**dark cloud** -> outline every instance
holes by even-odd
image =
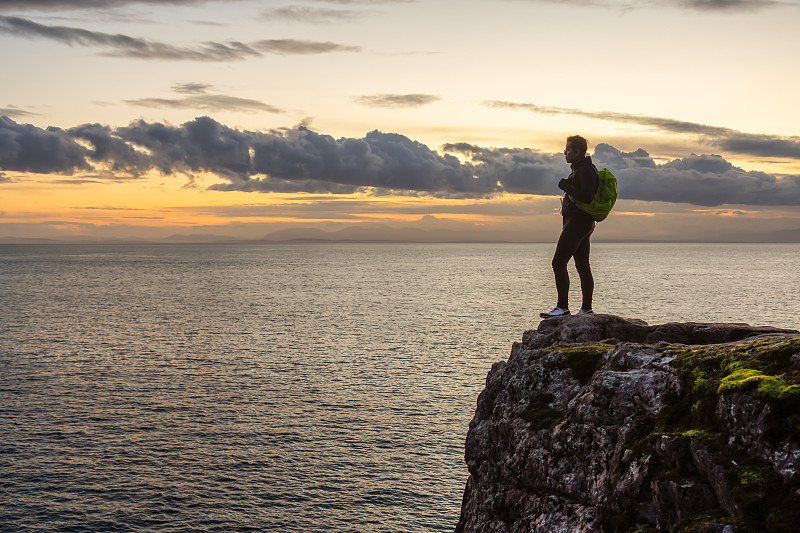
[[[86,178],[84,179],[60,179],[52,181],[52,183],[67,185],[75,185],[96,184],[103,183],[103,181],[99,179],[92,179]]]
[[[486,198],[505,192],[554,196],[560,194],[556,184],[569,171],[562,155],[517,148],[488,148],[462,143],[444,145],[445,156],[400,134],[372,131],[363,138],[333,138],[302,126],[269,132],[252,132],[230,128],[204,116],[179,126],[139,121],[115,130],[98,124],[88,124],[67,130],[19,124],[4,116],[0,120],[0,171],[22,171],[69,174],[81,171],[80,180],[97,171],[99,179],[110,179],[102,173],[111,170],[135,176],[153,168],[163,173],[212,173],[223,181],[212,186],[215,190],[343,194],[362,191],[380,194],[428,195],[456,198]],[[621,199],[683,203],[707,206],[730,204],[800,206],[800,176],[777,177],[761,172],[749,172],[736,167],[718,155],[692,155],[658,165],[644,149],[625,153],[603,142],[595,147],[593,159],[598,166],[611,168],[618,179]],[[462,154],[463,162],[449,153]]]
[[[422,144],[398,134],[373,131],[361,139],[346,138],[338,139],[299,127],[291,130],[265,134],[251,133],[253,155],[249,169],[251,175],[228,173],[229,183],[213,186],[221,190],[266,191],[272,192],[349,193],[368,188],[405,193],[418,191],[445,196],[459,194],[482,196],[496,192],[496,187],[492,184],[474,177],[469,166],[463,165],[454,156],[440,155]]]
[[[800,205],[800,176],[777,177],[760,172],[748,172],[734,166],[717,155],[693,155],[658,166],[645,150],[640,149],[633,152],[622,152],[607,144],[598,144],[592,158],[596,166],[610,168],[618,179],[620,198],[636,200],[684,203],[706,206],[729,204],[760,205]],[[499,181],[505,190],[511,192],[548,195],[557,194],[556,182],[566,171],[562,154],[552,155],[526,149],[488,149],[462,143],[443,146],[445,150],[464,154],[471,158],[477,175]]]
[[[87,124],[69,129],[66,133],[71,137],[89,142],[93,148],[85,153],[86,158],[94,163],[109,162],[113,171],[123,171],[134,175],[138,175],[146,171],[150,166],[149,157],[145,154],[137,151],[129,144],[114,134],[109,127],[99,124]]]
[[[376,95],[364,95],[353,98],[354,102],[374,107],[396,108],[401,107],[420,107],[440,100],[440,96],[425,94],[378,94]]]
[[[656,164],[648,152],[641,148],[633,152],[625,153],[605,143],[601,143],[594,148],[593,161],[596,164],[617,170],[632,168],[657,168]]]
[[[0,10],[53,9],[93,9],[98,8],[105,9],[137,4],[174,6],[187,5],[195,5],[205,3],[213,0],[0,0]]]
[[[265,40],[257,41],[252,43],[253,48],[267,53],[284,54],[298,54],[302,55],[313,54],[318,54],[337,51],[350,52],[357,52],[361,50],[361,47],[343,45],[327,41],[323,42],[303,40],[285,39],[278,39],[276,40]]]
[[[761,172],[749,172],[734,166],[718,155],[692,155],[657,166],[646,152],[641,149],[631,153],[624,153],[608,145],[597,145],[594,159],[598,166],[607,166],[613,169],[619,181],[620,197],[639,200],[684,203],[705,206],[716,206],[726,204],[761,205],[800,205],[800,176],[788,176],[781,178]]]
[[[87,161],[88,150],[81,145],[63,130],[52,127],[43,129],[27,124],[18,124],[8,117],[0,116],[0,170],[9,171],[21,171],[41,173],[61,173],[70,174],[78,170],[88,170],[92,168]]]
[[[145,209],[139,208],[128,207],[116,206],[73,206],[72,209],[91,210],[114,211],[141,211]]]
[[[130,100],[125,100],[126,103],[139,106],[158,108],[187,109],[192,109],[212,111],[255,112],[261,111],[272,113],[282,113],[283,110],[260,101],[225,95],[205,94],[199,94],[176,99],[160,98],[146,98]]]
[[[697,136],[710,147],[734,153],[762,157],[778,157],[800,159],[800,137],[795,136],[789,137],[747,133],[727,128],[665,118],[605,111],[595,112],[577,109],[541,106],[533,104],[501,101],[488,101],[483,103],[490,107],[529,111],[534,113],[554,115],[564,114],[614,122],[639,125],[657,131],[676,134]]]
[[[44,130],[31,126],[19,125],[5,117],[0,132],[0,169],[60,173],[70,173],[78,169],[90,170],[99,162],[132,172],[148,167],[157,169],[166,174],[177,172],[212,172],[227,181],[214,187],[221,190],[348,193],[367,188],[413,194],[418,192],[443,195],[486,196],[499,190],[494,182],[474,176],[470,165],[464,165],[451,155],[441,155],[422,144],[398,134],[373,131],[361,139],[348,138],[338,139],[314,132],[304,127],[266,133],[241,131],[229,128],[207,117],[201,117],[178,127],[141,121],[115,130],[97,125],[86,125],[68,130]],[[54,159],[57,153],[70,153],[73,157]],[[93,149],[82,146],[76,138],[92,145]],[[59,145],[73,149],[52,150]],[[147,151],[135,150],[133,146],[141,147]],[[27,137],[17,140],[26,131]]]
[[[244,43],[236,41],[222,42],[205,42],[194,48],[180,47],[165,43],[136,38],[121,34],[110,34],[63,26],[47,26],[24,18],[0,16],[0,33],[4,33],[32,38],[44,38],[70,45],[93,46],[109,49],[104,55],[115,57],[124,57],[142,59],[180,60],[214,62],[241,60],[266,54],[298,54],[303,55],[324,53],[338,51],[360,51],[359,47],[341,45],[336,43],[289,39],[267,40]]]
[[[0,0],[0,10],[57,9],[104,9],[122,7],[131,5],[170,6],[192,6],[220,0]],[[380,4],[413,2],[415,0],[320,0],[326,3],[341,4]],[[238,0],[224,0],[228,2],[234,2]]]
[[[474,177],[469,167],[461,164],[456,157],[448,155],[441,156],[424,145],[398,134],[375,131],[369,133],[362,139],[336,139],[300,127],[283,136],[260,139],[254,143],[254,170],[258,173],[290,180],[321,179],[325,181],[357,187],[373,187],[393,191],[426,191],[434,193],[467,193],[479,196],[495,192],[496,187],[493,183]]]
[[[705,206],[716,206],[726,204],[765,205],[800,205],[800,176],[789,176],[781,178],[759,172],[747,172],[740,169],[733,169],[724,173],[707,173],[693,168],[681,169],[673,165],[655,169],[626,169],[619,172],[618,178],[621,182],[622,193],[621,197],[650,201],[682,202]],[[699,163],[703,167],[704,161],[689,161],[682,159],[681,164]]]
[[[709,138],[711,144],[723,150],[735,153],[753,155],[761,157],[778,157],[800,159],[800,137],[783,137],[759,134],[749,134],[730,130],[729,134],[716,138]]]
[[[0,106],[0,116],[6,116],[14,118],[34,116],[36,114],[13,106],[3,108]]]
[[[110,49],[105,55],[117,57],[127,57],[143,59],[190,60],[197,61],[228,61],[260,56],[261,53],[245,44],[237,42],[223,43],[207,42],[194,49],[178,47],[168,44],[117,34],[110,34],[62,26],[46,26],[27,19],[16,17],[0,17],[0,32],[28,37],[39,37],[57,41],[68,45],[97,46]]]
[[[569,4],[567,5],[603,7],[627,10],[640,8],[669,7],[711,12],[747,12],[783,6],[796,6],[797,4],[788,0],[698,0],[644,1],[634,2],[630,0],[526,0],[533,2]],[[215,0],[0,0],[0,10],[83,9],[105,9],[122,7],[130,5],[171,6],[191,6],[210,2]],[[415,0],[318,0],[328,4],[351,5],[370,5],[413,2]],[[302,13],[305,9],[311,10],[313,8],[284,8]],[[322,8],[318,11],[337,11]],[[226,0],[232,2],[237,0]]]
[[[464,143],[444,144],[443,149],[447,152],[461,153],[469,157],[473,164],[475,173],[483,179],[501,185],[503,190],[514,193],[550,195],[560,194],[553,186],[562,177],[567,167],[561,154],[547,154],[529,149],[498,148],[494,149],[484,148]]]
[[[644,8],[674,8],[708,12],[734,13],[739,12],[751,12],[769,8],[785,6],[797,6],[797,3],[790,0],[674,0],[664,1],[648,0],[644,1],[618,0],[526,0],[530,2],[545,3],[555,3],[586,7],[597,7],[617,9],[625,11]]]
[[[500,216],[530,216],[541,212],[541,203],[529,200],[508,202],[495,200],[465,203],[453,203],[449,204],[438,202],[434,204],[426,202],[376,202],[370,199],[356,200],[349,198],[339,198],[328,195],[304,195],[298,200],[290,199],[265,205],[221,205],[181,207],[182,210],[212,214],[225,218],[244,218],[285,217],[314,219],[327,218],[354,218],[369,219],[372,214],[398,214],[426,216],[446,214],[458,214]],[[548,206],[552,205],[552,199],[545,199]]]
[[[762,0],[678,0],[677,6],[702,11],[741,12],[757,11],[761,9],[789,5],[796,5],[789,2],[782,1]]]
[[[202,20],[187,20],[187,22],[198,25],[202,26],[225,27],[229,25],[221,22],[216,21]]]
[[[327,3],[343,5],[352,5],[356,4],[367,5],[393,4],[410,3],[416,2],[418,0],[312,0],[318,2]]]
[[[250,175],[251,167],[249,150],[252,143],[252,134],[229,128],[207,117],[201,117],[178,127],[157,123],[135,122],[128,126],[116,129],[116,134],[127,141],[145,147],[150,153],[150,164],[167,175],[176,171],[183,172],[192,172],[209,171],[230,179]]]
[[[172,86],[173,91],[182,94],[205,94],[207,90],[212,88],[212,86],[208,84],[195,82],[189,82],[183,83],[176,84]]]
[[[724,128],[664,118],[641,115],[602,111],[596,112],[570,108],[543,106],[527,103],[522,103],[503,101],[487,101],[483,103],[490,107],[529,111],[534,113],[552,115],[570,115],[615,122],[632,123],[657,130],[678,133],[686,133],[710,135],[722,135],[733,130]]]
[[[287,6],[287,7],[271,9],[264,11],[263,14],[267,19],[279,19],[310,23],[319,24],[327,23],[350,22],[363,18],[363,13],[353,10],[309,7],[305,6]]]

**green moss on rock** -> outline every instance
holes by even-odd
[[[672,354],[677,356],[676,366],[685,376],[690,378],[696,390],[714,381],[719,381],[735,371],[744,369],[759,370],[762,374],[774,376],[784,375],[788,385],[800,384],[800,374],[792,362],[792,355],[800,353],[800,338],[790,338],[788,339],[760,341],[761,342],[723,345],[694,346],[680,350],[671,350]]]
[[[562,418],[563,413],[549,406],[555,397],[551,394],[537,394],[530,399],[527,407],[519,413],[519,417],[531,424],[532,429],[537,430],[545,429],[552,430]]]
[[[602,364],[604,355],[615,346],[611,344],[600,343],[589,345],[577,345],[557,346],[554,351],[564,354],[564,358],[553,366],[562,369],[568,368],[576,379],[583,385],[587,384],[598,369]]]
[[[737,518],[730,517],[718,509],[698,514],[672,528],[676,532],[700,531],[716,524],[732,524],[742,533],[768,531],[796,531],[795,524],[800,523],[800,501],[797,478],[786,482],[770,467],[748,456],[744,450],[730,444],[727,435],[716,419],[717,405],[722,395],[745,391],[770,406],[765,432],[760,438],[773,443],[800,441],[800,372],[792,356],[800,353],[800,338],[789,338],[748,343],[682,347],[669,349],[666,354],[675,356],[673,364],[683,385],[680,393],[669,391],[663,395],[664,407],[659,414],[646,420],[638,418],[630,438],[634,456],[642,457],[650,453],[658,439],[663,435],[697,440],[712,454],[714,463],[725,469],[725,477],[734,499],[744,515]],[[610,347],[595,345],[591,346],[570,346],[560,349],[566,356],[562,366],[571,367],[580,362],[593,372],[592,361],[601,361],[602,356]],[[665,478],[681,480],[688,475],[677,466],[675,471],[661,472]]]
[[[694,533],[698,531],[712,531],[715,529],[709,529],[714,526],[737,525],[738,521],[734,520],[727,516],[720,510],[712,510],[698,513],[687,519],[681,521],[671,529],[671,533]]]
[[[796,403],[800,398],[800,385],[789,385],[782,376],[767,375],[760,371],[752,368],[740,368],[735,370],[721,380],[716,393],[720,394],[740,390],[754,390],[754,396],[771,403],[782,402]]]
[[[760,437],[771,442],[798,442],[800,432],[800,375],[791,356],[800,353],[800,339],[790,338],[747,343],[685,347],[668,351],[676,357],[673,363],[684,386],[681,394],[664,394],[665,407],[654,422],[656,429],[644,439],[653,442],[662,434],[699,440],[713,456],[715,464],[722,466],[733,497],[744,515],[735,520],[713,514],[699,515],[675,527],[673,531],[694,531],[705,524],[726,523],[738,526],[740,533],[763,531],[764,524],[771,524],[769,531],[793,531],[791,524],[799,523],[800,511],[795,510],[800,502],[796,494],[797,483],[785,481],[770,467],[748,457],[743,450],[731,445],[715,419],[717,405],[721,395],[746,392],[770,406],[765,434]],[[786,507],[787,500],[794,500],[792,507]]]
[[[774,481],[774,474],[771,469],[764,467],[741,466],[731,469],[728,474],[732,482],[732,492],[735,500],[740,507],[748,514],[757,513],[768,494],[770,487]]]
[[[670,351],[676,358],[673,364],[689,390],[679,401],[670,401],[671,421],[687,429],[711,427],[719,396],[740,391],[747,392],[770,405],[772,422],[768,424],[764,437],[771,442],[785,440],[796,442],[800,439],[800,372],[791,356],[800,353],[800,338],[787,338],[748,343],[694,346]]]
[[[674,532],[700,531],[724,524],[734,525],[740,533],[763,531],[795,531],[795,524],[800,523],[800,499],[797,480],[785,481],[769,466],[750,458],[744,450],[730,444],[728,437],[715,418],[720,396],[743,391],[768,404],[770,409],[765,433],[761,438],[773,442],[800,442],[800,366],[792,357],[800,353],[800,337],[738,344],[699,345],[669,349],[666,354],[674,356],[673,364],[683,385],[680,393],[669,391],[663,395],[664,409],[656,416],[638,417],[629,438],[635,456],[642,457],[650,453],[657,439],[663,435],[698,440],[713,456],[714,463],[725,469],[725,478],[742,516],[733,518],[718,508],[699,513],[673,527]],[[602,365],[604,357],[615,345],[600,343],[585,345],[561,345],[550,350],[563,355],[551,363],[555,368],[568,369],[581,384],[586,385]],[[550,407],[554,397],[548,393],[531,397],[528,406],[518,415],[536,429],[552,430],[563,418],[563,413]],[[613,530],[628,531],[635,529],[635,516],[608,512],[597,521]],[[674,470],[663,471],[660,476],[684,483],[692,474],[676,466]],[[626,467],[620,463],[617,468],[621,471]]]

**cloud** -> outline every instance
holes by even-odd
[[[73,206],[72,209],[89,210],[115,211],[141,211],[145,209],[139,208],[119,206],[110,206],[106,205],[104,206]]]
[[[378,94],[374,95],[365,95],[352,98],[354,101],[361,104],[374,107],[394,108],[407,107],[420,107],[441,100],[440,96],[424,94]]]
[[[476,175],[488,181],[501,184],[503,190],[514,193],[549,195],[561,194],[554,186],[568,168],[561,154],[547,154],[530,149],[484,148],[464,143],[445,144],[442,149],[447,152],[461,153],[471,159]]]
[[[136,38],[120,34],[110,34],[62,26],[46,26],[27,19],[15,17],[0,17],[0,32],[28,37],[39,37],[57,41],[70,45],[97,46],[112,49],[104,55],[145,59],[189,60],[200,61],[226,61],[242,59],[260,55],[260,53],[243,43],[233,42],[227,44],[208,42],[195,49],[183,48],[163,43]]]
[[[540,114],[556,115],[560,114],[578,116],[594,119],[643,126],[652,130],[669,133],[696,136],[713,147],[729,152],[760,157],[779,157],[800,159],[800,136],[786,137],[747,133],[727,128],[666,118],[624,113],[603,111],[596,112],[570,108],[550,107],[526,103],[519,103],[503,101],[487,101],[483,104],[489,107],[528,111]]]
[[[395,133],[370,132],[362,139],[338,139],[303,128],[298,128],[279,138],[274,137],[254,144],[254,171],[290,180],[320,179],[331,182],[356,187],[372,187],[393,191],[423,191],[447,195],[464,193],[479,196],[496,193],[495,183],[474,177],[470,167],[462,164],[454,156],[440,155],[422,144]]]
[[[639,1],[621,0],[525,0],[530,2],[545,3],[556,3],[584,7],[591,7],[610,8],[625,11],[646,8],[673,8],[697,11],[729,13],[744,12],[751,12],[770,8],[790,6],[795,6],[799,4],[790,0],[674,0],[668,1],[658,0]]]
[[[555,115],[570,115],[615,122],[632,123],[658,130],[679,133],[689,133],[713,135],[721,135],[731,130],[724,128],[664,118],[615,112],[603,111],[594,112],[577,109],[546,106],[541,106],[534,104],[492,100],[483,102],[488,107],[522,110],[540,114]]]
[[[634,2],[630,0],[523,0],[531,2],[564,4],[583,7],[600,7],[624,10],[671,7],[698,11],[731,13],[740,12],[750,12],[763,9],[787,6],[797,6],[797,3],[789,0],[682,0],[660,1],[651,0]],[[207,3],[214,0],[0,0],[0,10],[85,9],[105,9],[122,7],[130,5],[171,6],[189,6]],[[412,2],[415,0],[318,0],[326,3],[344,5],[364,4],[371,5]],[[313,8],[283,8],[290,11],[298,11],[301,18],[304,10],[314,11]],[[317,11],[337,11],[323,8]],[[312,18],[316,15],[308,15]]]
[[[165,43],[136,38],[121,34],[110,34],[63,26],[47,26],[24,18],[0,16],[0,33],[16,35],[32,38],[44,38],[70,45],[93,46],[110,49],[102,55],[128,58],[216,62],[241,60],[254,57],[260,57],[266,54],[285,54],[304,55],[343,51],[353,52],[360,51],[360,47],[340,45],[336,43],[289,39],[261,40],[250,43],[231,41],[225,43],[209,41],[192,48],[181,47]]]
[[[676,2],[678,7],[682,7],[694,10],[705,11],[736,12],[750,12],[766,8],[793,5],[789,2],[766,0],[680,0]]]
[[[350,193],[367,188],[401,192],[418,191],[444,196],[462,194],[481,196],[497,192],[494,184],[475,178],[469,166],[462,165],[454,156],[438,154],[426,146],[398,134],[373,131],[361,139],[348,138],[338,139],[314,132],[304,127],[269,133],[250,133],[248,150],[252,149],[252,158],[241,160],[236,172],[227,172],[229,183],[214,185],[214,189],[250,191],[332,193],[337,194]],[[215,139],[234,134],[210,119],[198,119],[191,123],[184,124],[181,128],[213,130]],[[205,154],[215,153],[212,147],[203,149]],[[233,168],[230,164],[224,163],[225,168]]]
[[[363,18],[364,14],[353,10],[309,7],[305,6],[286,6],[288,7],[270,9],[263,12],[264,17],[271,19],[280,19],[301,22],[318,24],[355,21]]]
[[[628,155],[608,145],[597,145],[595,157],[596,162],[616,169],[615,174],[620,182],[621,197],[647,201],[661,201],[683,203],[705,206],[716,206],[726,204],[759,205],[800,205],[800,175],[778,177],[761,172],[746,171],[733,165],[717,155],[692,155],[657,166],[642,149]],[[625,166],[619,165],[624,160]]]
[[[192,6],[212,2],[216,0],[0,0],[0,10],[7,10],[60,9],[92,9],[99,8],[104,9],[122,7],[130,5],[171,6]],[[344,5],[349,4],[382,4],[411,2],[415,0],[316,0],[325,2]],[[225,0],[232,3],[237,0]]]
[[[205,94],[207,90],[212,88],[212,86],[208,84],[201,83],[195,82],[189,82],[183,83],[176,84],[172,86],[173,91],[178,93],[185,94]]]
[[[627,169],[635,169],[646,168],[650,169],[657,168],[657,165],[648,152],[641,148],[633,152],[623,152],[605,143],[596,145],[593,156],[593,162],[599,166],[605,166],[616,171]]]
[[[342,219],[346,218],[373,219],[374,215],[418,215],[424,218],[433,215],[478,215],[498,217],[510,217],[527,216],[552,212],[553,198],[543,199],[530,198],[510,200],[499,198],[484,201],[454,202],[399,201],[387,202],[376,202],[370,199],[354,199],[350,197],[332,197],[328,195],[304,195],[300,197],[272,198],[269,204],[247,204],[180,207],[176,209],[197,213],[210,214],[224,218],[263,218],[267,217],[309,219],[333,218]]]
[[[800,205],[800,176],[789,176],[781,178],[759,172],[746,172],[740,169],[735,169],[722,173],[708,173],[691,167],[692,163],[703,165],[704,161],[692,161],[690,157],[678,161],[690,167],[682,169],[672,166],[654,169],[627,169],[620,172],[618,177],[624,185],[625,193],[621,197],[652,201],[681,202],[705,206],[716,206],[726,204],[765,205]]]
[[[253,48],[267,53],[284,54],[317,54],[337,51],[352,52],[357,52],[361,50],[361,47],[343,45],[327,41],[323,42],[303,40],[285,39],[278,39],[274,40],[265,40],[257,41],[252,43]]]
[[[31,112],[18,108],[14,106],[4,107],[0,107],[0,116],[6,116],[14,118],[23,117],[33,116],[36,114]]]
[[[281,109],[259,101],[231,96],[210,94],[199,94],[176,99],[160,98],[148,98],[125,100],[126,103],[139,106],[158,108],[187,109],[198,109],[212,111],[251,112],[262,111],[272,113],[283,113]]]
[[[0,171],[20,171],[42,173],[61,173],[70,174],[78,170],[88,170],[92,169],[87,160],[88,151],[73,138],[59,128],[50,127],[43,129],[27,124],[18,124],[8,117],[0,116]]]
[[[250,133],[228,128],[207,117],[202,117],[178,127],[157,123],[150,124],[140,120],[128,126],[116,129],[116,134],[126,141],[146,148],[150,153],[150,165],[166,174],[177,172],[197,172],[204,171],[213,172],[223,177],[237,177],[249,175],[251,166],[249,152],[252,137]]]
[[[90,143],[93,148],[85,152],[86,159],[95,163],[107,162],[111,164],[111,170],[118,172],[122,171],[135,175],[140,175],[150,168],[149,156],[138,151],[125,141],[114,134],[109,127],[99,124],[86,124],[66,130],[66,134],[76,139],[81,139]]]
[[[98,179],[83,178],[79,179],[62,179],[54,180],[53,183],[65,185],[74,185],[97,184],[102,183],[102,181]]]
[[[89,9],[100,8],[105,9],[138,4],[174,6],[179,5],[195,5],[205,3],[212,0],[0,0],[0,10],[54,9]]]
[[[706,206],[716,206],[726,204],[761,205],[800,205],[800,176],[788,176],[780,178],[761,172],[748,172],[734,166],[717,155],[691,155],[659,166],[643,148],[632,152],[623,152],[607,144],[596,145],[593,161],[597,166],[610,168],[618,179],[620,199],[685,203]],[[532,194],[557,194],[555,183],[564,173],[563,156],[543,153],[528,149],[486,148],[461,143],[443,146],[446,151],[459,152],[470,157],[475,167],[476,175],[499,181],[505,191]]]
[[[416,0],[312,0],[317,2],[330,3],[344,5],[362,4],[366,5],[394,4],[411,3],[418,1]]]
[[[197,173],[212,173],[221,180],[210,188],[227,191],[346,194],[361,191],[376,194],[426,195],[450,198],[489,198],[505,192],[552,196],[560,195],[556,183],[569,171],[562,155],[529,149],[487,148],[464,143],[445,144],[443,154],[400,134],[372,131],[362,138],[334,138],[301,126],[263,133],[230,128],[210,118],[200,117],[179,126],[141,121],[116,129],[97,124],[87,124],[66,130],[18,124],[8,117],[0,117],[0,171],[22,171],[58,174],[81,173],[76,179],[87,178],[94,171],[101,180],[123,173],[136,176],[153,168],[165,174],[181,173],[191,176]],[[598,166],[611,168],[619,180],[620,199],[683,203],[705,206],[738,205],[779,206],[800,206],[800,175],[779,177],[760,172],[749,172],[735,166],[718,155],[691,155],[658,165],[644,149],[625,153],[603,142],[595,147],[593,159]],[[453,157],[452,153],[461,154],[466,161]]]

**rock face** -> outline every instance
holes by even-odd
[[[544,320],[535,331],[524,332],[522,343],[514,343],[509,361],[495,363],[489,373],[467,436],[465,458],[470,471],[456,532],[612,532],[635,531],[728,532],[799,531],[800,525],[800,332],[736,324],[673,323],[655,326],[610,315],[585,315]]]

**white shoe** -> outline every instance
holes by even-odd
[[[577,316],[591,314],[593,314],[593,312],[591,309],[587,310],[585,310],[582,308],[578,311]]]
[[[540,317],[545,318],[551,318],[556,317],[567,316],[571,314],[569,309],[564,309],[557,307],[551,311],[547,313],[540,313]]]

